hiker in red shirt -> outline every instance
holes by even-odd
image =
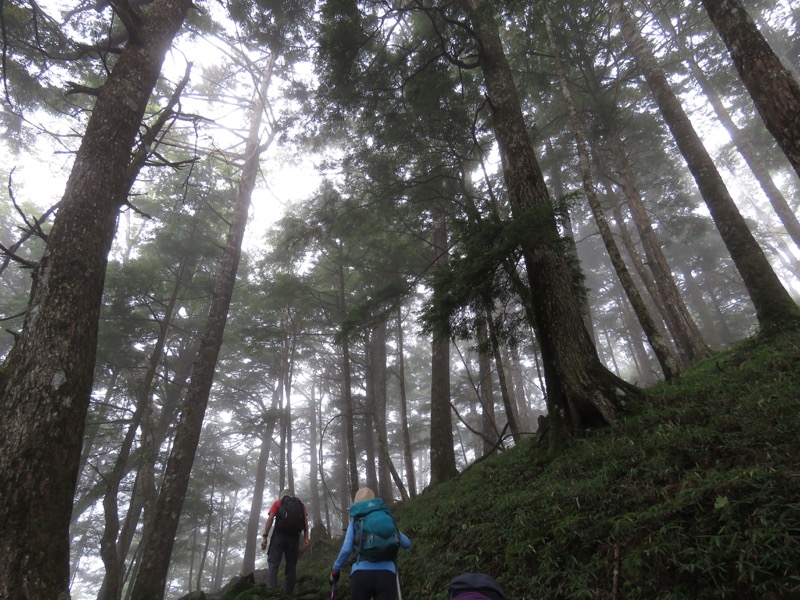
[[[275,526],[269,544],[269,549],[267,555],[268,568],[267,579],[267,588],[278,588],[278,570],[283,556],[286,557],[284,591],[286,595],[291,595],[294,587],[297,561],[299,556],[299,535],[303,532],[303,550],[307,549],[309,544],[306,508],[300,500],[294,496],[292,491],[287,489],[281,492],[279,499],[272,504],[262,537],[261,548],[266,551],[269,534],[274,522]]]

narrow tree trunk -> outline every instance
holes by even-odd
[[[345,418],[344,427],[348,473],[348,486],[351,502],[359,487],[358,467],[357,469],[354,429],[354,411],[351,384],[350,344],[349,333],[343,331],[342,340],[342,372],[343,376],[342,387],[342,396],[343,410]],[[346,303],[344,267],[340,259],[338,267],[339,271],[339,309],[343,320],[347,309]]]
[[[67,598],[69,578],[69,522],[79,467],[86,413],[92,387],[101,299],[109,249],[113,239],[133,144],[166,53],[191,4],[186,0],[158,0],[150,7],[99,92],[47,242],[47,249],[34,272],[29,306],[22,333],[0,374],[0,505],[0,598]]]
[[[694,178],[727,248],[744,282],[755,308],[760,325],[770,327],[796,321],[800,311],[778,278],[738,210],[714,164],[671,88],[664,73],[637,28],[631,16],[624,8],[621,0],[611,0],[611,7],[620,25],[627,44],[633,53],[667,124]]]
[[[552,25],[549,14],[545,11],[544,20],[555,62],[559,80],[567,108],[579,158],[583,188],[593,216],[618,278],[640,324],[658,359],[666,379],[670,379],[678,375],[680,371],[676,360],[666,342],[659,333],[657,326],[644,301],[624,261],[607,221],[596,192],[594,183],[590,170],[590,160],[587,142],[573,101],[565,70],[554,37]]]
[[[512,438],[517,445],[520,441],[520,430],[516,408],[509,390],[504,366],[500,351],[500,343],[494,323],[487,309],[487,314],[486,318],[489,334],[489,343],[495,362],[499,386],[509,428],[512,434]]]
[[[702,0],[702,3],[728,49],[742,80],[747,88],[766,127],[774,137],[796,172],[800,177],[800,117],[800,84],[784,66],[758,29],[740,0]]]
[[[263,414],[263,426],[254,482],[253,495],[250,508],[246,532],[245,550],[242,562],[241,575],[246,575],[255,571],[255,562],[256,548],[261,540],[259,535],[266,478],[266,472],[277,419],[278,407],[281,391],[281,382],[280,378],[275,382],[270,409]]]
[[[633,172],[623,148],[622,140],[616,131],[610,131],[609,136],[610,156],[614,162],[619,177],[619,181],[635,224],[657,293],[664,311],[665,321],[679,351],[687,366],[711,354],[677,287],[671,270],[662,251],[658,238],[652,228],[651,222],[634,179]]]
[[[387,323],[383,321],[373,329],[371,359],[373,378],[372,382],[375,429],[378,440],[379,449],[378,464],[378,495],[390,501],[393,497],[392,486],[391,461],[389,453],[388,434],[386,414],[387,410],[387,389],[386,364]]]
[[[486,455],[495,448],[498,431],[496,425],[493,388],[489,341],[487,330],[486,316],[480,315],[477,322],[478,362],[478,390],[482,411],[481,415],[482,449],[481,455]]]
[[[319,484],[319,466],[316,453],[319,440],[319,432],[320,414],[316,394],[317,390],[316,381],[317,374],[313,373],[311,377],[311,387],[308,405],[308,413],[310,426],[309,431],[309,451],[310,455],[309,476],[309,491],[311,511],[312,529],[311,534],[313,540],[321,537],[327,537],[329,533],[322,519]]]
[[[770,204],[797,248],[800,248],[800,222],[774,181],[766,165],[750,142],[745,132],[738,127],[692,52],[686,45],[681,35],[677,32],[668,19],[660,18],[662,24],[671,34],[691,71],[718,118],[761,187]]]
[[[365,404],[361,422],[361,435],[364,442],[364,449],[366,456],[365,470],[367,487],[373,490],[377,495],[379,491],[378,472],[377,446],[375,432],[377,426],[375,422],[376,416],[374,389],[374,380],[375,376],[372,355],[372,332],[368,330],[365,334],[364,347],[365,381]]]
[[[159,333],[150,358],[148,369],[137,393],[136,408],[132,416],[128,431],[123,441],[111,472],[104,478],[107,488],[104,498],[105,526],[100,541],[100,551],[105,569],[105,574],[97,600],[118,600],[121,595],[124,564],[118,552],[117,537],[119,533],[119,523],[117,497],[120,483],[125,473],[133,442],[144,415],[149,413],[149,409],[146,405],[150,403],[153,383],[163,352],[175,309],[179,292],[183,284],[183,278],[187,271],[184,259],[179,265],[175,283],[162,320],[159,324]]]
[[[530,420],[530,413],[519,352],[519,348],[515,345],[511,345],[509,351],[509,361],[512,381],[515,391],[515,395],[518,407],[518,413],[520,416],[520,426],[524,432],[529,433],[533,431]]]
[[[138,575],[133,585],[132,600],[149,600],[162,597],[164,593],[172,549],[198,443],[234,288],[252,193],[258,171],[260,155],[278,131],[271,129],[268,141],[260,141],[261,124],[265,108],[264,104],[272,67],[264,75],[253,107],[242,172],[227,240],[221,259],[205,330],[201,338],[200,346],[170,455],[167,463],[154,517],[152,533],[147,540]]]
[[[397,325],[398,355],[400,410],[404,460],[409,492],[411,498],[417,497],[415,469],[411,444],[408,420],[408,412],[406,392],[404,356],[404,339],[402,324],[402,308],[398,302],[397,309]]]

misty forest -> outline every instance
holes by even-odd
[[[0,599],[154,600],[221,588],[232,578],[267,566],[258,539],[270,504],[288,487],[307,504],[313,538],[341,537],[355,490],[366,484],[388,502],[413,503],[474,464],[535,438],[555,458],[583,432],[616,428],[655,385],[677,381],[691,367],[740,341],[800,323],[800,5],[789,0],[601,0],[595,1],[277,0],[3,0],[0,192]]]

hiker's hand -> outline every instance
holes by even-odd
[[[333,586],[339,580],[340,576],[340,571],[332,568],[329,580],[330,585]]]
[[[306,550],[309,548],[310,542],[308,539],[305,539],[304,542],[303,549]]]
[[[267,539],[268,539],[266,535],[263,535],[262,537],[261,548],[262,550],[266,550],[267,544]]]

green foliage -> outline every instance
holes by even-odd
[[[399,566],[404,599],[446,599],[449,579],[463,571],[484,571],[498,578],[510,598],[786,598],[800,595],[800,507],[796,458],[800,452],[800,369],[800,333],[788,330],[779,335],[755,337],[698,365],[673,384],[663,384],[646,392],[650,402],[616,428],[578,434],[562,454],[549,462],[543,459],[545,448],[533,437],[512,450],[469,468],[454,481],[441,484],[399,510],[399,524],[415,544],[410,551],[401,552]]]

